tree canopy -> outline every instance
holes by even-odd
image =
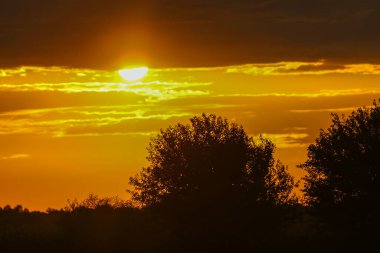
[[[332,121],[332,125],[326,130],[321,130],[320,134],[315,143],[308,147],[308,160],[300,166],[308,173],[305,179],[305,188],[304,190],[308,204],[324,206],[339,205],[364,206],[371,203],[376,203],[380,196],[380,183],[379,179],[380,167],[380,107],[375,101],[373,106],[360,108],[347,117],[333,114]]]
[[[269,203],[275,205],[288,203],[295,199],[291,192],[295,184],[292,176],[288,173],[287,168],[278,161],[277,163],[273,156],[275,145],[267,139],[261,138],[256,142],[244,131],[243,127],[236,124],[231,124],[225,119],[212,115],[204,115],[190,119],[190,125],[178,124],[161,131],[149,144],[147,161],[151,164],[135,176],[130,178],[130,182],[134,189],[130,191],[133,199],[143,205],[150,205],[166,201],[182,201],[227,202],[245,200]]]

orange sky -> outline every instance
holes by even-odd
[[[84,198],[90,191],[105,196],[117,195],[127,199],[128,178],[139,170],[145,163],[146,148],[150,137],[155,135],[160,129],[179,122],[186,123],[190,117],[204,113],[213,113],[227,117],[231,121],[241,123],[249,134],[256,137],[260,134],[273,140],[278,148],[277,157],[290,167],[291,172],[299,179],[301,172],[295,166],[305,160],[307,146],[317,137],[319,129],[329,126],[331,112],[348,113],[357,107],[372,104],[373,99],[380,97],[380,65],[368,64],[350,64],[332,65],[322,61],[309,62],[284,62],[213,67],[177,68],[160,68],[150,69],[148,76],[138,81],[130,82],[123,80],[118,74],[117,69],[110,71],[82,68],[48,67],[24,67],[0,69],[0,157],[0,205],[11,204],[22,204],[31,209],[44,210],[48,207],[59,208],[64,206],[67,199]]]

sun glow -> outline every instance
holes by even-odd
[[[149,69],[146,67],[139,67],[141,68],[137,68],[123,69],[118,71],[119,74],[124,80],[129,81],[135,81],[144,78],[148,73]]]

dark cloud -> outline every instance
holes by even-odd
[[[77,67],[111,68],[130,62],[144,62],[153,66],[202,66],[238,64],[252,62],[263,62],[326,59],[333,62],[347,63],[360,62],[380,63],[380,35],[377,31],[380,24],[380,2],[376,0],[321,0],[317,1],[293,0],[162,0],[91,0],[1,0],[0,5],[0,66],[5,67],[20,65],[63,65]]]

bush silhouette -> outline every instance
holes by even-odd
[[[142,205],[147,206],[163,202],[181,202],[223,204],[230,204],[241,200],[257,203],[267,203],[274,205],[291,203],[294,199],[291,193],[295,184],[293,178],[287,171],[286,167],[279,162],[275,162],[273,155],[275,148],[274,144],[267,139],[261,138],[255,143],[252,138],[248,136],[242,127],[235,124],[231,124],[225,119],[212,115],[204,114],[200,117],[195,117],[190,120],[191,124],[171,126],[152,139],[148,149],[148,160],[151,164],[142,170],[139,174],[129,180],[134,189],[131,191],[133,199]]]
[[[350,206],[367,210],[368,205],[376,204],[380,197],[380,106],[374,102],[373,107],[368,108],[364,107],[355,111],[347,118],[333,114],[332,125],[326,131],[321,130],[319,138],[316,139],[316,143],[308,147],[308,160],[300,166],[308,173],[305,179],[305,187],[304,191],[308,204],[316,206]]]

